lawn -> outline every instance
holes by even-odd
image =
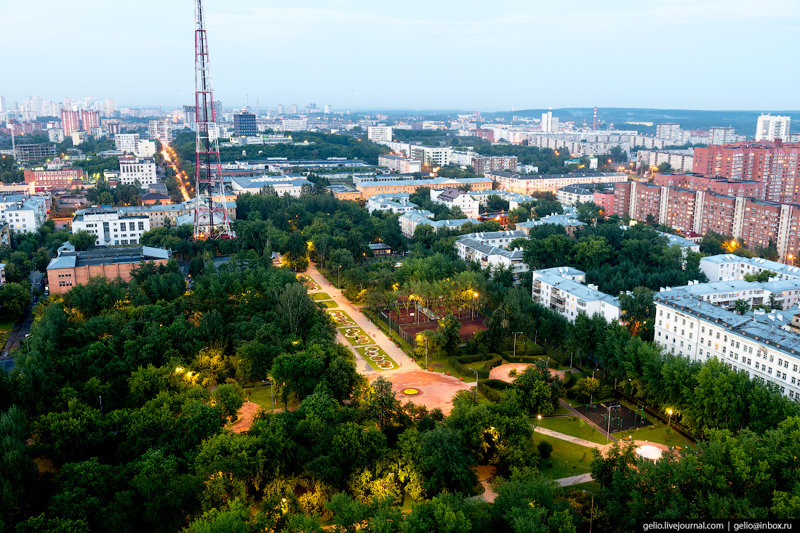
[[[357,327],[344,327],[338,328],[344,337],[353,345],[367,345],[374,344],[374,342],[366,333],[362,328],[355,326]]]
[[[388,356],[384,350],[377,346],[360,346],[355,348],[358,353],[361,354],[372,368],[379,371],[399,368],[396,362]]]
[[[16,322],[15,320],[6,320],[4,321],[0,321],[0,332],[10,332],[13,328]]]
[[[475,382],[475,373],[472,372],[464,373],[459,372],[454,366],[452,366],[448,358],[444,357],[438,358],[429,357],[428,361],[428,365],[432,371],[443,373],[449,372],[449,374],[457,378],[461,378],[465,382]],[[425,362],[425,357],[424,354],[415,359],[421,368],[424,368]],[[482,365],[482,362],[477,363]]]
[[[606,437],[602,435],[588,424],[584,422],[576,416],[571,416],[567,417],[543,417],[541,421],[541,426],[548,429],[600,444],[606,444]],[[539,421],[533,418],[531,422],[538,425]]]
[[[339,310],[328,310],[327,312],[336,325],[337,327],[344,326],[356,326],[356,323],[352,319],[346,312]]]
[[[245,394],[249,397],[249,401],[256,403],[264,409],[269,410],[273,409],[272,398],[270,386],[264,385],[260,385],[250,388],[245,388],[244,390]],[[277,403],[280,403],[279,398]]]
[[[620,440],[630,435],[634,440],[646,441],[664,444],[668,446],[692,446],[693,443],[672,429],[668,437],[666,424],[662,423],[650,418],[651,421],[654,421],[654,425],[643,428],[639,428],[632,430],[614,433],[612,435]]]
[[[591,472],[591,464],[594,458],[594,450],[568,442],[539,434],[535,434],[534,439],[536,445],[544,439],[553,445],[553,451],[549,458],[541,460],[540,469],[543,476],[548,479],[557,479]]]
[[[310,293],[309,296],[310,296],[312,300],[317,301],[325,300],[329,300],[332,298],[326,293],[322,292],[318,292],[316,293]]]

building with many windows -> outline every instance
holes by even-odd
[[[599,314],[609,323],[619,320],[621,314],[619,300],[598,290],[596,285],[585,285],[585,272],[568,266],[532,271],[532,297],[535,302],[558,313],[573,323],[579,314],[585,314],[589,316]]]
[[[769,114],[763,114],[758,117],[755,138],[756,141],[773,141],[776,139],[787,139],[790,129],[790,124],[791,120],[790,116],[773,116]]]
[[[126,282],[132,279],[131,271],[147,261],[157,264],[166,264],[170,256],[169,251],[160,248],[142,247],[113,248],[84,251],[76,251],[67,243],[59,249],[58,256],[52,259],[47,268],[48,288],[52,294],[62,294],[67,292],[76,285],[81,285],[96,277],[101,277],[111,280],[121,279]]]
[[[368,140],[378,143],[391,142],[392,140],[392,127],[388,126],[368,126]]]
[[[13,233],[32,233],[38,231],[46,221],[47,217],[47,199],[42,196],[35,196],[24,194],[4,194],[0,196],[0,222],[8,224],[8,229]]]
[[[401,228],[401,233],[408,238],[412,238],[418,226],[432,226],[436,232],[444,229],[456,229],[468,224],[479,224],[478,220],[470,218],[450,220],[442,220],[436,221],[432,220],[433,213],[425,210],[412,210],[401,215],[398,220]]]
[[[793,399],[800,398],[800,336],[792,325],[800,313],[800,309],[766,312],[762,310],[755,310],[741,315],[725,308],[697,298],[681,289],[658,292],[653,299],[656,307],[655,330],[655,341],[670,353],[686,357],[693,361],[704,362],[714,357],[735,370],[745,372],[750,378],[773,383],[785,394]]]
[[[454,245],[458,257],[467,262],[475,262],[484,270],[489,269],[493,270],[505,269],[510,270],[516,280],[520,274],[526,272],[530,269],[523,259],[523,252],[520,248],[508,250],[508,246],[516,239],[525,238],[525,234],[520,231],[500,231],[496,232],[481,232],[464,235],[458,238]]]
[[[99,246],[108,246],[134,244],[138,244],[142,234],[151,229],[150,219],[147,215],[127,214],[122,212],[117,208],[94,207],[86,209],[75,211],[72,223],[72,232],[86,231],[95,235],[96,239],[95,244]]]
[[[114,136],[115,148],[120,151],[130,154],[132,154],[136,152],[140,137],[138,133],[119,133]]]
[[[412,159],[405,157],[393,155],[379,155],[378,160],[378,166],[387,168],[393,172],[396,172],[402,174],[411,174],[421,171],[421,161]]]
[[[237,137],[254,137],[258,135],[258,131],[256,123],[256,116],[252,113],[251,113],[245,111],[239,114],[234,114],[234,135]]]
[[[471,218],[477,218],[479,215],[480,202],[465,191],[458,189],[448,187],[443,189],[432,189],[430,192],[430,198],[433,203],[447,206],[450,209],[459,208],[464,215]]]
[[[559,188],[571,185],[627,182],[628,178],[625,173],[585,173],[538,175],[522,175],[504,171],[492,171],[486,173],[486,177],[497,183],[498,188],[506,191],[529,195],[539,192],[551,192],[556,193]]]
[[[120,184],[131,185],[138,181],[141,187],[145,187],[157,183],[157,178],[155,161],[151,158],[141,158],[134,156],[124,156],[119,159],[120,164],[119,181]]]

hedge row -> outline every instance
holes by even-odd
[[[468,364],[480,361],[488,361],[484,364],[484,368],[477,371],[479,379],[488,379],[490,370],[498,365],[502,364],[503,360],[501,356],[497,354],[474,354],[457,357],[451,360],[451,364],[456,370],[465,375],[469,375],[474,370],[467,366]]]

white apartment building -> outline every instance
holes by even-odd
[[[737,142],[739,140],[733,127],[713,127],[709,129],[709,144],[714,145]]]
[[[416,159],[421,161],[431,167],[439,167],[447,165],[450,163],[450,157],[452,150],[447,147],[433,147],[418,145],[412,145],[410,148],[410,155],[411,159]]]
[[[545,133],[558,133],[559,127],[559,121],[558,117],[553,117],[552,113],[553,112],[549,111],[542,114],[541,119],[541,131]]]
[[[10,232],[25,233],[32,233],[38,231],[46,221],[47,217],[47,199],[41,196],[33,196],[21,194],[5,194],[0,196],[0,221],[8,224]]]
[[[668,163],[673,171],[688,172],[693,172],[693,149],[687,150],[676,150],[672,151],[656,150],[639,150],[637,153],[637,167],[642,168],[657,167],[663,163]]]
[[[763,114],[758,117],[755,138],[756,141],[772,141],[776,139],[780,139],[784,140],[788,138],[791,120],[790,116],[775,116],[768,114]]]
[[[498,184],[498,188],[505,191],[528,195],[533,195],[534,193],[547,191],[556,193],[558,189],[570,185],[625,182],[629,178],[623,173],[587,173],[565,174],[535,175],[524,175],[503,171],[492,171],[486,173],[486,177]]]
[[[580,203],[593,202],[594,200],[594,189],[590,189],[576,185],[569,185],[556,190],[556,197],[557,201],[566,206],[574,206]]]
[[[508,250],[507,248],[514,239],[525,238],[525,233],[518,231],[500,231],[498,232],[486,232],[469,234],[460,237],[454,244],[458,257],[466,262],[475,262],[484,270],[488,269],[495,270],[502,268],[510,270],[516,280],[520,274],[526,272],[530,269],[523,259],[523,251],[519,249]]]
[[[302,177],[295,175],[291,176],[287,175],[285,176],[266,176],[247,178],[249,177],[235,177],[231,178],[231,184],[232,192],[237,196],[244,193],[260,194],[265,188],[271,188],[277,195],[282,197],[285,193],[293,197],[300,197],[304,186],[312,186],[311,182]]]
[[[47,130],[48,136],[49,141],[55,143],[59,143],[63,142],[65,138],[65,134],[63,128],[52,128]]]
[[[134,215],[122,214],[117,208],[104,208],[95,207],[76,211],[72,224],[72,232],[85,231],[95,234],[96,240],[95,244],[99,246],[138,244],[142,234],[151,229],[149,216],[143,215]]]
[[[746,274],[757,274],[764,271],[768,271],[776,273],[770,279],[777,280],[791,280],[800,278],[800,268],[761,258],[747,258],[732,254],[722,254],[701,258],[699,267],[705,274],[710,282],[736,280],[743,280]]]
[[[391,142],[392,140],[392,127],[388,126],[378,125],[380,126],[368,126],[368,140],[378,143]]]
[[[415,210],[419,210],[417,205],[410,201],[410,193],[387,193],[374,195],[369,198],[366,203],[366,207],[370,213],[377,211],[389,212],[396,214],[403,214]]]
[[[436,232],[445,229],[456,229],[467,224],[479,224],[478,220],[470,218],[463,219],[432,221],[433,213],[426,210],[412,210],[405,213],[399,217],[401,232],[405,237],[409,238],[413,237],[417,227],[423,225],[432,226]]]
[[[283,132],[290,131],[304,131],[308,130],[308,119],[282,119],[281,124],[281,128]]]
[[[391,155],[380,155],[378,158],[378,166],[387,168],[393,172],[396,172],[402,174],[412,174],[416,172],[421,172],[422,161],[399,156]]]
[[[115,144],[115,148],[119,151],[129,154],[135,154],[136,152],[140,137],[138,133],[125,133],[123,134],[115,134],[114,138]]]
[[[148,132],[151,139],[157,139],[164,144],[169,143],[172,139],[172,125],[170,119],[157,119],[149,121]]]
[[[675,144],[681,144],[682,140],[682,132],[679,124],[675,123],[662,123],[656,125],[656,138],[665,140]]]
[[[680,289],[656,293],[654,300],[656,306],[655,341],[670,353],[684,356],[693,361],[704,362],[712,358],[716,358],[735,370],[745,372],[750,378],[773,383],[788,397],[794,399],[800,398],[800,336],[791,324],[800,317],[800,309],[796,308],[786,311],[773,311],[769,313],[759,310],[741,315],[705,301],[699,301]]]
[[[144,187],[157,183],[157,178],[155,161],[151,158],[140,158],[133,156],[124,156],[119,159],[120,163],[119,184],[131,185],[138,181],[140,186]]]
[[[156,143],[151,140],[139,140],[134,153],[137,157],[144,158],[150,157],[151,158],[155,155],[156,151]]]
[[[465,216],[472,218],[477,218],[479,214],[480,203],[478,199],[461,190],[452,188],[445,188],[440,190],[430,189],[430,198],[433,203],[444,205],[451,209],[458,207]]]
[[[600,314],[609,323],[619,321],[621,313],[618,299],[602,292],[594,285],[584,285],[585,279],[585,272],[571,267],[560,267],[534,271],[532,273],[532,297],[535,302],[558,313],[573,323],[579,314],[585,314],[589,316]]]

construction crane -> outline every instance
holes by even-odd
[[[234,237],[226,207],[224,186],[222,178],[218,139],[218,134],[209,66],[209,53],[202,0],[197,0],[195,9],[195,82],[196,122],[196,192],[194,212],[194,236],[195,240],[216,239],[229,239]]]

